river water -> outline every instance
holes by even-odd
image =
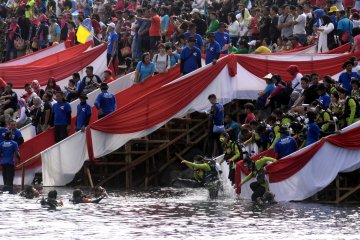
[[[64,206],[55,211],[49,211],[40,207],[39,203],[34,200],[26,200],[17,195],[0,194],[0,239],[132,239],[232,239],[360,239],[360,206],[342,206],[300,203],[281,203],[265,206],[259,206],[247,201],[229,196],[221,196],[216,200],[209,200],[207,191],[202,189],[183,189],[163,188],[144,191],[112,192],[109,197],[98,204],[81,204],[75,205],[69,202],[73,189],[65,188],[58,188],[58,197],[64,201]],[[44,189],[45,194],[51,189]]]

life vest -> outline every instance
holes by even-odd
[[[359,118],[360,116],[360,111],[359,102],[357,100],[352,97],[348,97],[345,102],[344,109],[343,118],[345,118],[345,119],[349,117],[351,113],[351,110],[349,104],[350,99],[353,99],[355,101],[356,105],[356,110],[354,118]]]
[[[214,182],[218,180],[219,180],[218,172],[216,168],[216,164],[215,161],[211,161],[207,164],[210,166],[210,171],[208,172],[204,171],[203,183],[206,185]]]
[[[225,152],[225,154],[224,159],[228,159],[233,158],[231,157],[235,155],[236,149],[234,148],[238,147],[236,143],[231,140],[230,139],[228,143],[223,145]],[[236,160],[233,161],[235,162],[240,161],[238,160],[240,159],[236,159]],[[228,153],[229,148],[230,150]]]

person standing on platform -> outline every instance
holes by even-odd
[[[209,33],[207,34],[208,42],[206,45],[206,64],[212,63],[216,63],[217,59],[219,59],[221,51],[221,48],[219,43],[215,41],[215,37],[214,33]]]
[[[12,133],[9,131],[5,133],[5,140],[1,143],[0,144],[0,149],[1,159],[2,171],[4,186],[3,191],[9,191],[11,194],[13,191],[13,183],[15,172],[15,166],[14,156],[15,154],[18,159],[18,164],[22,163],[21,162],[21,159],[19,151],[18,145],[15,141],[11,140],[12,138]]]
[[[228,50],[231,45],[231,40],[229,35],[226,31],[226,24],[224,23],[219,23],[219,30],[214,33],[215,37],[215,41],[219,43],[221,48],[222,54],[228,54]]]
[[[185,75],[196,70],[202,66],[201,63],[201,52],[199,48],[195,47],[195,42],[196,42],[195,38],[189,37],[188,42],[188,46],[185,47],[182,51],[180,57],[181,61],[180,62],[180,74]]]
[[[222,145],[220,138],[221,133],[225,132],[224,121],[224,108],[222,104],[218,103],[217,98],[215,94],[211,94],[208,98],[209,101],[212,105],[210,110],[209,123],[209,135],[208,146],[207,157],[212,157],[214,153],[214,143],[216,142],[219,154],[223,152]]]
[[[101,92],[97,97],[94,103],[95,106],[98,110],[98,119],[100,119],[113,112],[116,110],[116,100],[115,95],[110,92],[108,92],[108,86],[106,83],[102,83],[100,86]]]
[[[108,34],[107,45],[107,65],[108,67],[110,62],[113,63],[114,67],[115,61],[113,61],[117,58],[118,48],[119,37],[116,31],[115,30],[115,25],[112,21],[109,25],[108,23],[107,34]]]
[[[92,110],[91,106],[85,101],[89,98],[84,94],[82,94],[79,96],[80,102],[77,106],[77,111],[76,126],[75,131],[80,131],[84,132],[90,121],[90,119],[92,114]]]
[[[19,146],[24,143],[24,139],[21,132],[17,127],[17,125],[16,121],[11,121],[9,125],[9,129],[8,129],[12,134],[12,140],[16,142],[18,145]]]
[[[55,142],[57,143],[63,140],[68,137],[68,133],[70,129],[71,121],[71,107],[69,103],[65,101],[63,92],[60,91],[56,93],[56,97],[57,103],[54,104],[52,109],[55,129]]]

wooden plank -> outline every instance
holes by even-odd
[[[349,191],[345,194],[340,197],[340,198],[336,200],[337,205],[338,204],[343,201],[347,198],[353,194],[357,191],[360,190],[360,185],[359,183],[356,187]]]

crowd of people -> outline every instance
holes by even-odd
[[[317,73],[303,75],[297,65],[288,66],[287,71],[293,76],[293,80],[287,83],[283,81],[280,75],[270,73],[264,77],[267,84],[266,88],[260,92],[257,100],[243,103],[243,110],[239,112],[231,112],[226,113],[222,104],[218,102],[215,95],[210,95],[209,100],[212,105],[210,113],[211,128],[209,130],[209,146],[207,152],[207,158],[224,153],[224,160],[229,164],[229,178],[234,184],[235,169],[239,160],[244,160],[251,173],[242,183],[243,184],[253,177],[258,176],[260,171],[268,164],[285,157],[302,148],[317,142],[320,138],[337,133],[342,129],[360,120],[359,90],[360,80],[358,63],[355,57],[351,58],[343,64],[344,71],[340,74],[338,79],[333,79],[329,76],[320,77]],[[264,195],[266,187],[264,179],[260,179],[261,183],[257,182],[250,184],[254,192],[252,200],[256,201]],[[275,158],[266,157],[254,163],[249,158],[271,148],[275,153]],[[214,146],[217,148],[218,152],[215,151]]]

